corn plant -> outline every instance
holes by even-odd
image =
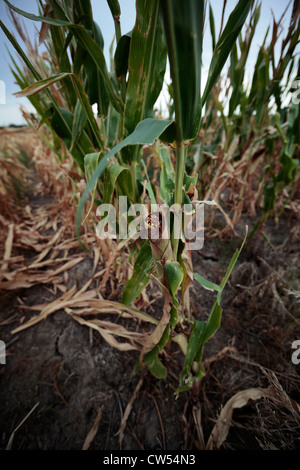
[[[240,34],[230,53],[230,62],[225,79],[220,79],[214,87],[206,106],[201,135],[201,142],[196,144],[201,148],[198,167],[199,175],[199,192],[202,198],[213,195],[217,200],[223,188],[227,189],[233,203],[231,222],[235,228],[243,209],[254,216],[261,214],[251,233],[251,237],[255,235],[270,215],[281,212],[294,192],[299,164],[299,104],[290,102],[283,104],[283,97],[288,98],[287,94],[291,89],[293,83],[299,83],[299,60],[297,51],[300,29],[300,12],[295,0],[289,24],[284,35],[283,22],[286,18],[286,9],[277,22],[274,17],[271,24],[267,25],[263,41],[258,51],[252,74],[248,85],[245,80],[245,69],[257,26],[261,18],[261,3],[257,2],[249,15],[248,23]],[[209,16],[213,48],[215,48],[216,38],[213,5],[210,5]],[[275,55],[275,47],[281,38],[279,53]],[[221,89],[225,90],[224,98],[220,97]]]
[[[146,366],[157,378],[166,378],[167,370],[161,359],[161,352],[170,341],[179,345],[185,357],[184,366],[179,378],[178,392],[189,389],[201,379],[205,372],[202,363],[203,347],[220,326],[222,310],[221,295],[241,250],[235,252],[220,286],[210,282],[193,272],[192,261],[188,240],[182,235],[182,226],[178,227],[175,222],[186,204],[192,214],[197,201],[197,174],[190,176],[187,172],[187,153],[199,136],[203,106],[207,103],[253,4],[253,0],[239,0],[215,45],[203,94],[201,88],[202,47],[205,16],[205,0],[136,0],[136,24],[131,32],[122,35],[118,0],[108,0],[115,27],[116,46],[112,58],[113,67],[107,67],[103,51],[103,38],[99,27],[94,20],[90,0],[49,0],[38,16],[18,9],[5,0],[13,11],[31,20],[41,22],[40,39],[46,43],[50,59],[42,71],[37,69],[13,36],[1,21],[1,27],[23,61],[26,73],[15,65],[15,75],[22,90],[17,95],[29,97],[43,123],[62,141],[86,177],[87,187],[79,203],[76,227],[79,240],[82,220],[93,213],[93,208],[126,195],[128,203],[148,202],[152,204],[164,203],[168,207],[176,207],[170,216],[169,237],[162,238],[164,215],[160,210],[151,210],[144,221],[148,237],[135,243],[132,249],[133,274],[124,287],[122,303],[129,306],[139,297],[153,277],[158,284],[165,300],[159,321],[143,346],[139,361],[140,368]],[[207,321],[200,321],[192,316],[189,309],[188,295],[189,287],[194,280],[215,293],[216,298]],[[173,109],[168,120],[156,118],[154,107],[163,85],[168,58],[172,82]],[[150,179],[143,152],[150,150],[150,159],[158,159],[160,167],[159,176],[153,183]],[[98,107],[98,119],[94,115],[92,109],[94,102]],[[157,229],[158,237],[153,237],[152,228]]]

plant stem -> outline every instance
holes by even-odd
[[[176,150],[176,158],[175,181],[174,203],[181,207],[182,203],[182,193],[184,173],[186,160],[186,151],[188,149],[184,146],[182,142],[178,142]],[[172,243],[174,255],[174,258],[177,259],[178,248],[179,242],[178,233],[176,234],[173,226],[172,239]]]
[[[136,161],[132,161],[131,166],[131,173],[132,179],[133,193],[134,201],[136,201],[137,193],[136,183],[137,171],[137,163]]]
[[[138,159],[139,155],[140,147],[139,145],[135,145],[134,147],[133,145],[133,154],[131,164],[132,186],[133,184],[133,194],[134,202],[137,202],[137,171]]]
[[[116,41],[118,45],[118,42],[121,37],[121,30],[120,23],[119,19],[114,18],[114,22],[116,37]]]

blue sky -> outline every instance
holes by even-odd
[[[17,98],[11,94],[19,90],[18,86],[14,82],[14,78],[9,67],[9,57],[5,45],[9,48],[16,59],[16,55],[12,47],[1,29],[0,30],[0,59],[1,63],[0,74],[0,103],[3,89],[2,84],[5,83],[5,88],[6,104],[0,104],[0,125],[8,125],[12,123],[17,124],[24,123],[19,109],[21,105],[25,106],[28,111],[32,111],[29,101],[25,98]],[[267,28],[273,22],[271,11],[272,10],[277,21],[286,7],[290,4],[286,18],[285,27],[287,27],[291,12],[291,2],[288,0],[262,0],[262,7],[261,16],[251,50],[247,66],[247,70],[248,76],[251,76],[258,49],[262,42]],[[108,62],[109,52],[109,48],[114,35],[114,24],[106,0],[92,0],[92,6],[95,20],[100,26],[105,42],[105,54]],[[119,0],[121,11],[121,26],[122,34],[130,31],[134,25],[135,17],[135,0]],[[208,23],[207,21],[206,26],[203,48],[203,84],[205,84],[205,78],[211,58],[211,40]],[[16,6],[29,12],[37,14],[38,10],[36,0],[9,0]],[[12,24],[7,11],[7,7],[4,1],[0,0],[0,17],[3,22],[10,31],[14,33],[14,28]],[[211,4],[214,12],[217,32],[219,29],[222,10],[223,0],[211,0]],[[40,27],[40,23],[35,22],[24,18],[24,22],[31,38],[36,37],[36,32]],[[236,0],[227,0],[225,19],[236,4]],[[40,46],[39,51],[44,50]]]

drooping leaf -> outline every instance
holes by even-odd
[[[158,356],[158,355],[153,353],[147,360],[146,362],[150,372],[157,378],[160,379],[165,379],[167,375],[167,370],[165,366],[162,363]]]
[[[161,159],[160,186],[160,194],[162,201],[166,204],[171,205],[173,201],[173,197],[175,184],[175,173],[168,148],[164,145],[160,145],[157,150],[159,155]]]
[[[118,95],[110,78],[107,68],[104,53],[100,46],[87,30],[81,25],[75,24],[70,22],[65,14],[63,9],[60,8],[59,10],[64,19],[55,19],[31,14],[20,9],[11,4],[8,0],[5,0],[8,6],[21,15],[34,21],[45,22],[55,26],[64,26],[69,28],[90,55],[99,71],[102,76],[104,85],[113,105],[121,113],[123,109],[123,103],[121,99]],[[56,2],[51,2],[55,4]]]
[[[211,90],[216,83],[218,78],[233,47],[244,24],[254,0],[239,0],[239,1],[234,9],[231,13],[224,28],[220,38],[215,47],[209,69],[208,76],[204,91],[202,98],[203,107]]]
[[[134,264],[133,273],[131,277],[125,285],[124,290],[122,296],[122,302],[126,305],[131,305],[142,292],[149,282],[151,274],[154,268],[155,263],[152,256],[151,248],[149,243],[145,243],[138,254]]]
[[[213,291],[221,292],[222,290],[220,286],[207,280],[198,274],[196,273],[194,273],[194,277],[205,289]]]
[[[119,19],[121,12],[120,5],[118,0],[107,0],[107,2],[111,12],[114,19]]]
[[[34,94],[38,93],[58,81],[70,75],[68,72],[66,73],[61,73],[45,79],[39,81],[32,84],[25,89],[14,93],[15,96],[18,97],[30,96]]]
[[[112,198],[117,184],[120,186],[122,195],[125,195],[131,200],[133,196],[131,173],[129,167],[123,166],[116,163],[110,162],[107,166],[103,178],[103,194],[102,203],[111,203]]]
[[[146,363],[151,373],[156,377],[160,379],[165,379],[167,376],[167,369],[162,363],[158,356],[161,350],[165,347],[169,340],[170,336],[170,327],[171,326],[167,325],[159,341],[151,351],[145,354],[143,358],[143,362]]]
[[[15,93],[16,97],[29,96],[38,93],[56,82],[65,78],[68,77],[72,78],[73,83],[75,92],[84,111],[87,120],[89,121],[95,140],[99,146],[99,147],[103,148],[103,144],[101,140],[99,131],[96,120],[95,120],[92,109],[89,102],[82,85],[78,77],[71,73],[61,73],[39,81],[20,91]]]

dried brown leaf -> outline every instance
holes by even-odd
[[[92,426],[87,435],[83,445],[82,448],[82,450],[88,450],[88,449],[93,441],[98,431],[99,425],[102,418],[103,406],[98,410],[98,412],[96,418]]]
[[[8,266],[7,260],[8,261],[11,255],[13,242],[14,230],[14,224],[9,224],[9,228],[8,233],[5,244],[4,262],[2,269],[5,272]]]
[[[122,443],[124,436],[124,432],[127,422],[129,416],[131,412],[133,405],[133,404],[137,397],[140,389],[143,383],[143,377],[141,377],[135,389],[133,394],[130,399],[127,405],[123,416],[121,422],[119,430],[117,434],[119,435],[119,444],[121,450]]]
[[[230,429],[232,416],[234,409],[241,408],[249,404],[262,398],[271,397],[273,388],[269,387],[266,389],[252,388],[240,391],[228,400],[221,412],[221,413],[211,433],[206,446],[206,450],[210,450],[219,449],[226,439]]]
[[[172,298],[169,292],[165,288],[164,293],[164,303],[163,312],[158,324],[154,330],[147,338],[145,342],[142,350],[140,359],[142,364],[144,355],[148,352],[152,350],[159,342],[170,320],[170,313]]]

